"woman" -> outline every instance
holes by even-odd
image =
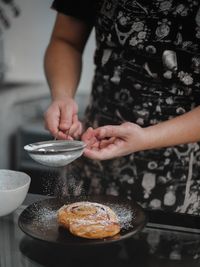
[[[81,71],[81,56],[86,42],[92,28],[95,27],[97,47],[95,54],[95,61],[96,67],[93,84],[90,103],[87,108],[84,129],[89,129],[82,135],[82,139],[89,144],[85,152],[86,156],[95,159],[109,159],[115,157],[119,158],[113,160],[103,161],[84,159],[83,165],[76,161],[75,164],[80,167],[80,176],[89,193],[124,195],[128,198],[133,198],[142,204],[146,208],[170,210],[183,213],[200,214],[199,145],[196,141],[200,140],[199,109],[200,88],[200,4],[195,0],[158,0],[148,1],[116,0],[82,1],[67,1],[55,0],[53,6],[58,12],[57,18],[50,43],[45,56],[45,69],[52,95],[52,102],[45,115],[46,126],[55,137],[62,139],[78,138],[82,132],[82,127],[77,115],[78,111],[74,98]],[[95,129],[105,125],[114,125],[111,132],[106,128]],[[122,137],[124,130],[129,134]],[[103,153],[108,145],[107,154]],[[115,133],[116,128],[120,135]]]

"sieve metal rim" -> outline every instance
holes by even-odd
[[[51,155],[56,154],[56,155],[74,151],[83,150],[86,146],[86,144],[84,142],[75,140],[50,140],[52,141],[48,141],[38,142],[26,145],[24,148],[29,154],[46,155]],[[37,149],[41,149],[45,147],[53,147],[54,144],[58,145],[61,144],[68,144],[72,145],[73,142],[75,146],[74,147],[70,147],[63,149],[52,151],[54,150],[46,150],[42,151]]]

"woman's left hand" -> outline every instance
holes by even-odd
[[[143,128],[136,124],[128,122],[122,124],[118,126],[113,126],[111,125],[100,127],[96,129],[89,128],[82,136],[82,140],[88,145],[84,152],[85,156],[92,159],[104,160],[124,156],[137,151],[152,149],[157,149],[165,147],[169,147],[182,144],[198,142],[200,141],[200,105],[192,110],[169,120],[168,120]]]
[[[84,156],[92,159],[101,160],[106,160],[127,155],[140,150],[145,149],[146,134],[145,129],[133,123],[127,122],[120,125],[115,126],[113,125],[103,126],[96,129],[88,128],[86,132],[82,135],[82,139],[87,145],[84,151]]]

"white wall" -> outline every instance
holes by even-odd
[[[93,30],[86,46],[85,49],[83,57],[83,69],[81,79],[78,90],[80,92],[86,93],[90,92],[91,88],[91,84],[93,76],[94,70],[93,56],[95,49],[95,35],[94,30]]]
[[[45,79],[43,69],[43,60],[44,52],[48,43],[55,18],[56,12],[50,9],[52,0],[15,0],[21,9],[21,15],[17,18],[11,18],[11,27],[8,31],[4,31],[4,55],[6,67],[6,81],[17,82],[45,82]],[[93,33],[86,47],[84,55],[84,67],[81,80],[79,87],[79,92],[87,92],[89,91],[94,68],[93,63],[94,39],[94,35]]]

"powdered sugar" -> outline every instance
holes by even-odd
[[[46,232],[51,229],[57,227],[57,210],[49,208],[50,207],[42,207],[37,203],[36,203],[31,206],[29,217],[30,216],[32,224],[32,228],[33,228],[42,232]]]
[[[57,220],[58,209],[56,209],[50,206],[51,207],[43,207],[37,203],[36,203],[32,205],[29,216],[31,218],[32,222],[32,228],[33,228],[38,231],[42,234],[45,235],[48,231],[54,229],[54,230],[59,227]],[[134,216],[132,211],[131,208],[119,204],[115,204],[107,203],[104,205],[106,205],[112,209],[116,214],[119,220],[121,228],[121,230],[128,230],[132,228],[133,216]],[[89,221],[85,220],[81,220],[80,219],[79,224],[89,224]],[[104,220],[106,221],[102,221],[101,225],[108,225],[109,221]],[[96,203],[100,206],[102,204]]]
[[[70,171],[69,166],[67,166],[60,169],[60,175],[56,179],[56,187],[53,193],[59,198],[63,198],[67,196],[70,200],[71,196],[74,200],[74,196],[81,196],[90,201],[90,198],[85,196],[85,193],[82,186],[82,182]],[[39,206],[36,202],[32,210],[34,214],[33,218],[33,223],[34,227],[42,229],[44,231],[48,231],[52,227],[58,227],[57,219],[57,215],[59,208],[56,210],[48,206],[44,207]],[[113,210],[117,216],[122,230],[128,230],[133,228],[134,215],[131,206],[127,205],[119,204],[114,204],[109,202],[107,203],[95,203],[100,206],[103,204],[107,206]],[[51,185],[47,178],[46,185],[46,191],[48,191],[48,187],[50,188]],[[69,204],[68,202],[64,204]],[[48,193],[52,194],[52,192]]]
[[[118,204],[108,204],[111,209],[115,212],[118,218],[122,229],[127,230],[133,227],[132,223],[134,218],[134,216],[133,212],[131,208],[124,205]]]

